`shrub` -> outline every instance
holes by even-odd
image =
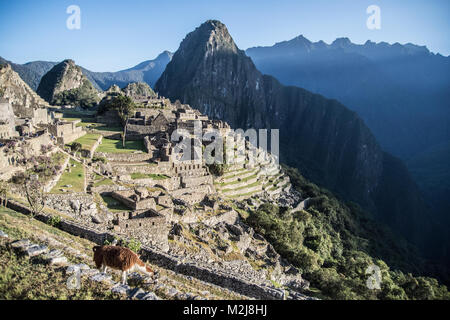
[[[107,164],[107,159],[105,157],[95,156],[93,158],[92,156],[92,161],[95,162],[101,162],[105,164],[106,162]]]
[[[61,221],[61,220],[60,216],[53,215],[47,220],[47,224],[54,227],[58,227]]]

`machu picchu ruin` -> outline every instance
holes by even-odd
[[[376,3],[367,8],[351,1],[330,6],[315,2],[263,3],[155,2],[130,0],[123,2],[81,1],[77,3],[11,1],[0,4],[3,28],[0,55],[0,300],[144,300],[144,315],[162,314],[166,319],[235,318],[276,318],[288,313],[288,305],[303,314],[306,305],[316,313],[334,308],[317,308],[328,300],[450,300],[450,239],[449,226],[450,136],[448,110],[448,57],[410,40],[444,49],[447,34],[430,34],[431,29],[447,30],[443,8],[412,3],[408,11],[383,1],[383,29],[376,25],[382,11]],[[119,310],[134,318],[139,314],[136,301],[122,306],[116,302],[96,308],[103,318],[119,318]],[[341,31],[361,41],[365,36],[384,41],[354,43],[348,38],[329,38]],[[408,38],[398,26],[421,29]],[[65,316],[42,304],[47,308],[41,315]],[[414,19],[414,25],[401,20],[389,22],[393,16]],[[208,16],[224,18],[229,26],[216,19],[203,20]],[[283,42],[285,35],[304,34]],[[271,300],[297,300],[292,303]],[[29,309],[38,314],[36,305]],[[338,20],[345,19],[344,29]],[[365,25],[363,14],[369,15]]]
[[[258,283],[265,296],[276,299],[285,296],[275,289],[271,292],[272,281],[297,284],[291,288],[303,288],[290,294],[289,298],[308,298],[300,292],[308,287],[308,282],[274,251],[270,244],[242,222],[239,211],[243,208],[240,202],[247,199],[249,208],[268,201],[279,201],[292,207],[301,202],[301,195],[291,187],[289,179],[278,164],[275,156],[249,142],[243,135],[234,132],[226,122],[209,118],[188,105],[159,96],[146,85],[130,84],[122,89],[113,86],[104,93],[98,111],[68,105],[54,106],[27,91],[38,103],[23,106],[18,104],[15,92],[6,91],[2,98],[3,122],[8,130],[2,131],[0,153],[3,177],[12,184],[10,205],[26,204],[26,191],[18,184],[14,184],[27,169],[25,157],[22,151],[26,147],[29,157],[38,158],[49,157],[57,163],[52,173],[41,180],[45,194],[45,209],[37,215],[46,215],[51,212],[85,227],[109,238],[132,239],[171,258],[180,257],[184,261],[194,263],[195,268],[209,272],[228,272],[240,282]],[[218,133],[227,158],[219,164],[209,164],[203,154],[212,140],[206,138],[212,131]],[[120,119],[118,109],[112,106],[111,101],[118,96],[130,97],[134,106],[125,123]],[[5,66],[3,70],[18,88],[29,89],[9,67]],[[254,293],[233,289],[239,294],[257,297]],[[173,139],[179,132],[185,133],[181,140]],[[191,153],[187,158],[181,142]],[[259,266],[260,271],[253,270],[256,262]],[[27,124],[27,130],[22,129],[21,123]],[[284,274],[285,270],[291,270],[290,275]],[[230,232],[235,235],[221,236]]]

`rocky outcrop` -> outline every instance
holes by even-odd
[[[30,88],[11,67],[8,63],[0,67],[0,92],[3,98],[8,100],[11,105],[13,106],[14,110],[19,109],[28,109],[45,108],[50,105],[45,101]]]
[[[56,62],[40,61],[36,61],[30,62],[23,64],[17,64],[4,59],[4,58],[0,57],[0,63],[6,64],[10,64],[13,70],[18,73],[21,78],[31,89],[36,90],[43,75],[49,71],[53,66],[57,64]]]
[[[243,51],[239,50],[223,24],[218,21],[208,21],[187,35],[174,55],[155,87],[156,91],[173,100],[178,99],[184,103],[188,103],[210,117],[226,121],[234,128],[268,128],[280,129],[280,161],[300,169],[307,178],[335,192],[346,199],[358,202],[376,213],[386,204],[376,202],[382,199],[378,194],[386,188],[382,184],[387,170],[384,166],[385,155],[371,132],[355,112],[351,111],[335,100],[331,100],[297,87],[287,87],[280,84],[275,78],[261,74]],[[422,209],[400,197],[401,190],[393,190],[389,197],[403,203],[401,212],[393,207],[394,215],[404,215],[413,212],[423,215]],[[410,196],[420,202],[420,195],[410,187]],[[413,183],[401,175],[397,177],[407,184]]]
[[[55,66],[43,76],[36,92],[44,99],[50,103],[58,105],[66,105],[66,104],[84,107],[91,107],[100,101],[100,95],[99,93],[83,73],[80,67],[77,66],[73,60],[65,60]]]
[[[122,91],[125,95],[130,97],[134,99],[135,100],[144,99],[155,98],[156,96],[155,92],[153,91],[149,85],[143,82],[134,82],[127,85],[127,86],[122,89]]]

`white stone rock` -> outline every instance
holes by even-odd
[[[108,275],[104,273],[99,273],[94,275],[90,277],[89,276],[89,280],[93,281],[94,282],[102,282],[111,285],[113,284],[112,277],[111,275]]]
[[[0,231],[0,237],[8,238],[8,234],[7,234],[1,230]]]
[[[113,287],[112,286],[111,292],[114,294],[124,295],[128,295],[128,294],[131,289],[128,285],[118,284]]]
[[[49,262],[50,265],[59,266],[66,266],[68,263],[68,258],[63,256],[61,257],[52,258]]]
[[[87,270],[81,270],[81,275],[84,275],[91,276],[95,275],[99,273],[99,270],[97,269],[89,269]]]
[[[25,249],[25,253],[29,256],[32,257],[48,252],[48,250],[47,246],[41,245],[34,245],[30,246]]]
[[[76,272],[80,270],[88,270],[91,268],[88,265],[84,264],[80,263],[82,264],[75,264],[70,266],[66,269],[66,273],[69,274]]]
[[[70,204],[71,208],[75,211],[79,211],[80,209],[80,204],[79,200],[70,200]]]
[[[160,300],[160,299],[155,293],[151,292],[147,292],[147,293],[139,299],[144,300]]]
[[[30,246],[31,244],[31,242],[27,239],[23,239],[21,240],[17,240],[11,243],[11,247],[12,247],[16,249],[22,249]]]

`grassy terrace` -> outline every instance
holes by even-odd
[[[95,174],[95,176],[93,186],[96,187],[106,185],[111,185],[115,183],[110,179],[108,178],[105,178],[102,176],[98,174]]]
[[[85,174],[83,165],[70,158],[69,163],[67,168],[70,168],[70,172],[65,171],[62,175],[60,179],[51,191],[51,193],[62,193],[61,188],[69,191],[70,192],[84,192],[84,180],[85,182],[84,176]],[[63,187],[66,185],[70,185],[73,187]],[[72,165],[76,165],[73,168]]]
[[[232,188],[222,189],[222,192],[228,192],[232,191],[239,190],[247,188],[251,188],[255,186],[260,185],[260,181],[257,181],[251,184],[247,185],[246,185],[236,188]]]
[[[130,211],[130,209],[115,199],[110,196],[104,195],[100,195],[101,198],[108,209],[112,212],[117,212]]]
[[[101,123],[96,122],[95,112],[87,111],[83,112],[69,111],[65,111],[63,114],[63,120],[70,121],[80,120],[82,121],[76,125],[81,127],[103,131],[113,131],[122,132],[123,128],[121,127],[111,127]]]
[[[223,176],[224,179],[228,179],[245,174],[246,173],[249,171],[247,168],[241,168],[239,169],[233,170],[225,172],[225,174]]]
[[[239,180],[235,180],[230,182],[226,182],[218,183],[215,185],[224,186],[232,185],[244,182],[246,182],[253,179],[257,177],[257,173],[254,174],[245,178],[243,178]]]
[[[98,139],[101,135],[100,134],[88,133],[74,141],[79,143],[82,145],[82,149],[91,150],[94,145],[97,141]]]
[[[122,142],[121,140],[117,140],[104,138],[99,146],[96,151],[98,152],[109,153],[132,153],[136,151],[145,151],[145,149],[144,144],[142,140],[134,141],[126,141],[125,143],[125,147],[122,146]]]

